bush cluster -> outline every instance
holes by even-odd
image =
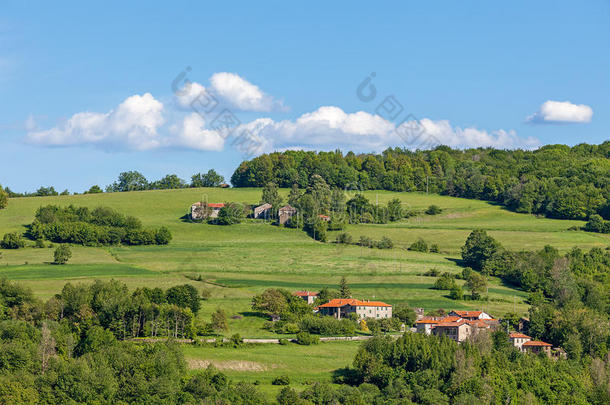
[[[90,210],[86,207],[75,207],[71,205],[63,208],[55,205],[48,205],[37,210],[34,221],[29,227],[28,235],[35,240],[44,239],[59,243],[69,243],[90,246],[123,244],[130,245],[150,245],[154,244],[163,245],[168,244],[172,238],[171,232],[164,226],[157,229],[147,229],[143,228],[140,220],[131,216],[126,216],[108,207],[100,207]]]

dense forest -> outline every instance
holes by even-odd
[[[236,187],[263,187],[271,181],[281,187],[291,188],[295,183],[300,188],[306,188],[313,174],[320,175],[331,188],[358,190],[379,189],[398,191],[426,191],[460,197],[485,200],[500,203],[517,212],[539,214],[555,218],[586,219],[597,213],[606,220],[610,220],[610,140],[599,145],[580,144],[573,147],[562,145],[548,145],[532,151],[483,148],[462,150],[442,146],[426,151],[411,151],[399,148],[390,148],[379,154],[357,154],[350,152],[344,155],[341,151],[325,152],[287,151],[261,155],[249,161],[242,162],[232,175],[231,182]]]

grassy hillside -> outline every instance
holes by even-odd
[[[261,199],[261,189],[183,189],[124,193],[11,199],[8,208],[0,211],[0,236],[9,231],[23,232],[39,206],[49,204],[88,206],[110,206],[125,214],[137,216],[145,226],[168,226],[175,237],[169,246],[95,247],[73,247],[73,257],[66,266],[51,266],[52,248],[1,250],[0,275],[30,286],[39,297],[47,298],[58,292],[66,282],[88,282],[97,278],[116,278],[133,288],[138,286],[163,287],[185,283],[212,290],[212,297],[203,304],[199,316],[207,319],[216,308],[223,307],[229,316],[239,315],[240,319],[229,319],[229,335],[239,333],[244,337],[278,337],[274,333],[261,329],[266,319],[250,310],[251,297],[269,287],[317,290],[325,286],[335,287],[342,275],[346,275],[355,297],[374,298],[394,304],[402,302],[428,309],[484,309],[499,317],[508,311],[527,312],[526,294],[492,279],[489,290],[490,302],[451,301],[444,292],[430,289],[436,279],[421,274],[432,268],[455,273],[462,271],[455,261],[460,259],[460,248],[473,228],[484,228],[509,249],[538,249],[548,243],[564,251],[574,246],[585,248],[609,246],[610,236],[567,230],[584,223],[577,221],[561,221],[510,212],[498,206],[479,201],[415,193],[365,192],[368,199],[382,203],[398,196],[407,208],[424,211],[430,204],[438,204],[444,212],[436,216],[423,215],[399,222],[383,225],[350,225],[347,230],[357,239],[362,234],[379,240],[384,235],[393,239],[396,245],[391,251],[315,242],[301,231],[274,226],[254,220],[228,227],[190,223],[183,220],[191,203],[203,199],[213,202],[233,201],[255,203]],[[195,369],[211,362],[232,377],[248,381],[261,381],[260,389],[272,395],[279,389],[269,383],[277,375],[288,375],[293,382],[330,381],[331,372],[350,363],[359,344],[352,342],[335,342],[306,347],[300,346],[259,345],[239,349],[185,346],[184,351],[190,366]],[[419,237],[441,246],[440,254],[410,252],[404,249]],[[187,277],[200,274],[205,281],[194,281]]]
[[[49,204],[88,206],[110,206],[126,214],[139,217],[146,226],[168,226],[175,237],[169,246],[100,247],[73,247],[73,260],[66,266],[49,266],[53,250],[30,247],[18,250],[4,250],[0,262],[0,276],[18,280],[31,286],[38,296],[48,297],[57,292],[68,279],[86,281],[98,278],[118,278],[132,286],[167,286],[186,282],[213,289],[212,299],[205,304],[201,316],[206,316],[220,305],[231,314],[242,313],[243,319],[230,321],[231,330],[252,338],[273,335],[259,328],[265,320],[249,313],[250,296],[272,286],[294,289],[316,289],[337,284],[341,276],[346,275],[356,297],[381,299],[392,303],[407,302],[413,306],[455,308],[481,308],[481,303],[449,300],[443,292],[430,289],[435,279],[420,275],[431,268],[457,273],[462,270],[454,263],[460,257],[459,250],[468,234],[473,228],[485,228],[506,247],[513,249],[538,249],[548,243],[564,251],[574,246],[586,248],[610,245],[610,236],[567,229],[583,223],[579,221],[554,220],[510,212],[498,206],[479,201],[416,193],[366,192],[368,199],[382,203],[397,197],[409,208],[423,211],[429,204],[438,204],[444,212],[436,216],[424,215],[385,225],[351,225],[347,230],[356,237],[365,235],[378,239],[385,235],[393,239],[398,247],[389,251],[315,242],[302,231],[277,227],[254,220],[228,227],[185,222],[183,218],[192,202],[205,199],[211,202],[233,201],[255,203],[260,200],[261,189],[184,189],[140,192],[11,199],[7,209],[0,211],[0,235],[10,231],[24,231],[39,206]],[[526,311],[525,293],[500,284],[498,280],[492,280],[489,292],[492,301],[484,304],[484,308],[498,315],[510,310]],[[441,247],[441,254],[408,252],[404,248],[420,237]],[[208,283],[189,280],[186,275],[201,274]]]

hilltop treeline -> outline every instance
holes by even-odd
[[[463,150],[452,149],[446,146],[440,146],[433,150],[414,152],[399,148],[390,148],[379,154],[361,154],[336,152],[321,152],[287,151],[261,155],[249,161],[242,162],[232,175],[231,182],[236,187],[262,187],[271,181],[281,187],[290,187],[295,184],[302,188],[308,187],[309,179],[317,173],[332,187],[356,190],[380,189],[396,191],[426,191],[461,197],[498,202],[518,212],[540,214],[555,218],[585,219],[596,213],[610,220],[610,140],[599,145],[580,144],[573,147],[562,145],[549,145],[533,151],[482,148]]]
[[[191,176],[191,182],[189,183],[179,177],[175,174],[168,174],[158,180],[150,181],[141,173],[137,171],[129,171],[120,173],[116,181],[106,187],[106,192],[118,192],[171,189],[176,189],[192,187],[220,187],[224,185],[224,177],[216,172],[213,168],[206,173],[197,173]],[[3,197],[17,198],[22,197],[35,197],[58,196],[71,195],[67,189],[59,193],[53,186],[41,186],[34,192],[13,192],[8,186],[4,192],[0,185],[0,209],[4,208],[3,203]],[[82,194],[93,194],[102,193],[105,191],[98,185],[93,185]],[[79,193],[74,192],[75,195]]]
[[[68,243],[79,244],[88,246],[125,244],[132,245],[168,244],[172,238],[171,232],[164,226],[157,229],[145,229],[138,218],[131,216],[126,216],[108,207],[98,207],[92,210],[86,207],[76,207],[72,205],[65,207],[61,207],[54,205],[48,205],[39,208],[36,213],[34,221],[29,227],[28,236],[35,240],[45,239],[57,243]]]

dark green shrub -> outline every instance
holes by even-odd
[[[389,249],[393,248],[394,245],[392,240],[389,238],[384,236],[381,240],[376,243],[376,247],[380,249]]]
[[[72,253],[71,250],[68,245],[62,244],[55,249],[54,254],[54,263],[57,264],[62,265],[68,262],[68,260],[72,257]]]
[[[368,237],[364,236],[362,236],[359,238],[358,245],[360,246],[369,247],[373,247],[374,245],[374,243],[372,239]]]
[[[345,244],[351,244],[353,240],[353,239],[351,235],[347,233],[342,233],[336,236],[336,243]]]
[[[428,252],[428,246],[426,242],[421,238],[419,238],[416,242],[412,243],[408,249],[408,250],[412,251],[423,252]]]
[[[7,249],[17,249],[25,247],[25,242],[21,235],[16,232],[12,232],[14,233],[9,233],[5,234],[1,242],[0,243],[0,247]]]
[[[429,251],[432,253],[439,253],[440,251],[439,245],[437,244],[432,244],[430,247]]]
[[[431,215],[436,215],[441,213],[442,211],[442,209],[438,206],[433,204],[429,206],[425,212],[426,214]]]
[[[156,232],[155,237],[156,244],[161,245],[166,245],[171,241],[172,237],[172,235],[168,228],[164,227],[160,227]]]
[[[307,332],[299,332],[296,336],[296,343],[300,344],[301,345],[307,345],[318,344],[319,342],[319,338]]]
[[[290,380],[288,376],[284,375],[282,375],[277,377],[272,380],[272,385],[276,385],[285,386],[290,384]]]

